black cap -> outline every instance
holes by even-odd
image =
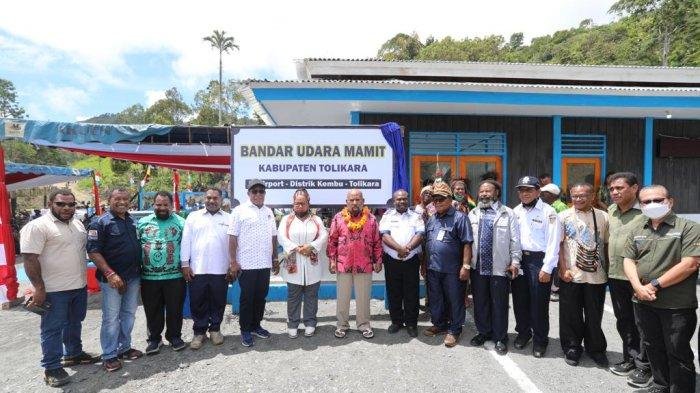
[[[525,176],[521,178],[520,178],[516,185],[516,188],[525,187],[527,187],[539,189],[540,187],[538,178],[533,176]]]
[[[262,186],[264,188],[266,187],[264,182],[262,180],[258,179],[249,179],[247,185],[247,189],[249,190],[255,186],[258,185]]]

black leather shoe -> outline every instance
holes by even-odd
[[[566,351],[565,356],[565,361],[568,365],[572,366],[576,366],[579,364],[580,356],[581,356],[580,352],[579,352],[574,349],[570,349]]]
[[[547,346],[535,344],[533,344],[533,356],[536,358],[541,358],[545,356],[547,348]]]
[[[515,349],[520,350],[524,349],[526,347],[530,340],[530,338],[523,337],[519,335],[518,335],[514,341],[513,346]]]
[[[491,338],[487,336],[482,334],[478,334],[470,340],[470,344],[473,346],[481,346],[487,341]]]
[[[69,383],[71,379],[67,372],[62,368],[47,370],[45,372],[44,380],[47,385],[51,387],[59,387]]]
[[[497,341],[495,344],[495,348],[496,352],[500,355],[504,355],[507,354],[508,350],[507,344],[503,341]]]
[[[407,326],[406,330],[407,330],[408,335],[413,338],[417,337],[418,333],[417,328],[416,326]]]
[[[397,333],[403,326],[399,324],[393,323],[391,323],[387,330],[388,333],[391,334]]]

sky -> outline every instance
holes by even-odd
[[[138,102],[147,107],[164,96],[165,90],[175,86],[190,105],[196,92],[218,77],[218,52],[202,39],[216,29],[233,36],[240,49],[224,56],[224,79],[264,79],[273,80],[296,79],[295,60],[306,58],[373,58],[382,44],[396,34],[416,32],[422,40],[431,35],[438,39],[450,36],[456,39],[499,34],[508,39],[512,33],[524,32],[526,44],[534,37],[577,26],[583,19],[592,19],[595,24],[606,24],[615,18],[606,12],[614,0],[498,0],[480,1],[468,0],[396,1],[392,0],[318,1],[305,0],[287,1],[162,1],[158,0],[48,1],[23,0],[4,3],[0,15],[0,77],[14,82],[18,95],[18,102],[31,119],[74,122],[104,113],[115,113]]]

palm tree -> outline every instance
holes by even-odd
[[[219,95],[218,120],[220,126],[222,123],[222,107],[223,95],[222,72],[222,54],[228,52],[233,49],[239,49],[239,45],[235,44],[234,37],[230,36],[226,36],[226,32],[222,30],[223,31],[214,30],[212,35],[203,38],[203,40],[210,43],[212,48],[219,50]]]

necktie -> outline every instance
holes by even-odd
[[[482,209],[482,215],[479,224],[479,269],[481,275],[491,276],[493,267],[493,238],[494,222],[496,214],[492,208]]]

